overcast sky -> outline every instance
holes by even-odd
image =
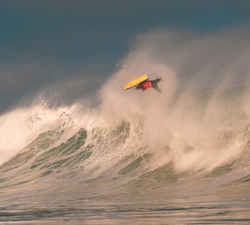
[[[69,102],[78,97],[96,91],[114,71],[116,63],[126,56],[136,35],[153,30],[162,29],[188,31],[201,34],[216,32],[240,26],[250,27],[250,0],[244,0],[38,0],[0,0],[0,19],[1,23],[0,44],[0,113],[15,105],[19,100],[38,93],[47,87],[60,84],[62,89],[66,89],[75,86],[74,93],[67,97]]]

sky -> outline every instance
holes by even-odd
[[[0,114],[16,106],[20,101],[28,103],[39,93],[44,93],[48,96],[63,94],[65,102],[70,103],[83,96],[92,95],[102,86],[115,70],[116,64],[127,55],[132,47],[135,37],[141,34],[155,30],[166,29],[176,31],[186,31],[201,34],[208,34],[239,27],[250,27],[250,16],[249,12],[250,0],[104,0],[41,0],[37,1],[31,0],[1,0],[0,5],[0,102]],[[53,90],[59,90],[57,94]]]

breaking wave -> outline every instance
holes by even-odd
[[[188,34],[182,35],[163,31],[138,37],[138,44],[121,63],[121,67],[117,69],[100,91],[99,96],[101,103],[97,108],[90,108],[79,103],[69,106],[49,107],[43,99],[28,107],[19,107],[0,116],[0,162],[1,188],[7,190],[10,186],[13,193],[25,186],[29,190],[50,195],[64,193],[71,189],[70,196],[85,192],[85,196],[104,195],[146,193],[150,190],[167,188],[182,182],[194,188],[210,185],[219,186],[236,182],[249,182],[250,176],[249,164],[250,160],[249,139],[250,109],[249,104],[250,90],[247,85],[249,69],[248,60],[243,57],[250,53],[249,49],[234,58],[228,56],[232,49],[227,50],[227,46],[233,46],[234,51],[242,50],[234,34],[224,44],[223,40],[230,32],[218,34],[215,41],[213,35],[202,37]],[[135,90],[124,91],[122,86],[133,78],[146,73],[153,79],[161,76],[160,87],[164,93],[160,94],[152,89],[142,93]],[[239,77],[235,85],[235,76]],[[212,53],[219,58],[211,57]]]

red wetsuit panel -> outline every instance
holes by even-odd
[[[148,81],[144,81],[144,82],[139,85],[145,89],[145,90],[152,87],[152,85],[151,81],[147,80]]]

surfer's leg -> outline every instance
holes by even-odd
[[[161,78],[157,78],[159,79],[155,79],[154,81],[156,84],[161,81]]]
[[[158,86],[157,83],[161,81],[161,78],[156,79],[151,81],[152,85],[152,89],[153,88],[160,93],[162,92]]]
[[[159,88],[157,84],[156,85],[154,88],[157,92],[162,93],[161,89]]]

